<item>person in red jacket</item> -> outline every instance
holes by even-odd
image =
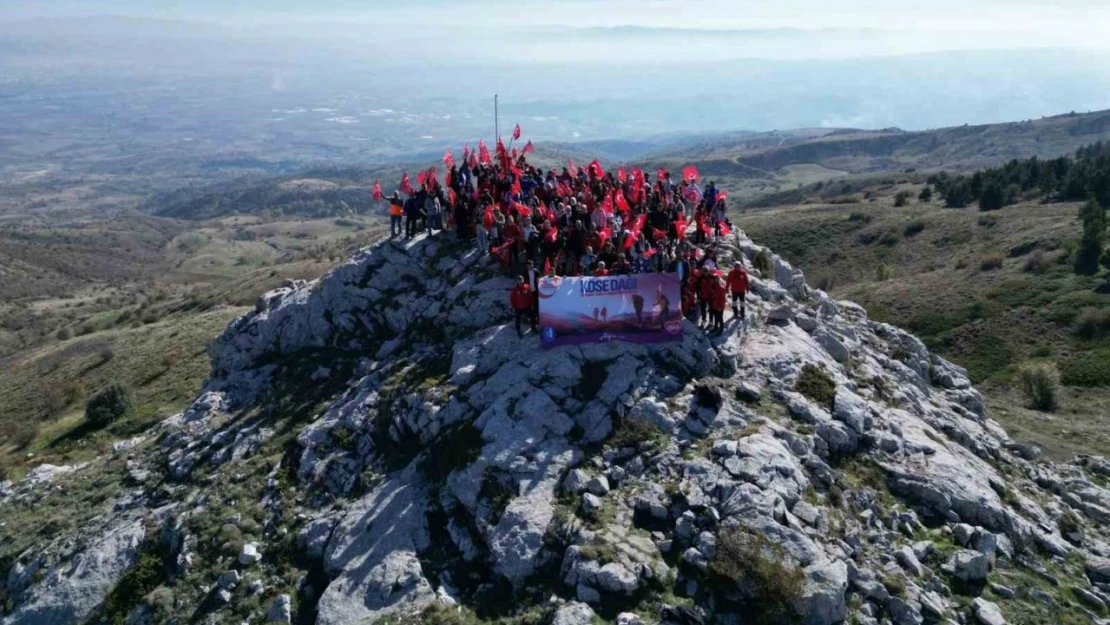
[[[519,276],[517,285],[512,290],[510,296],[510,302],[514,311],[516,328],[519,337],[523,337],[521,322],[523,318],[528,318],[530,327],[534,333],[537,329],[536,325],[537,321],[533,309],[533,304],[532,289],[525,281],[524,276]]]
[[[609,276],[610,272],[606,268],[605,262],[598,262],[597,269],[593,273],[593,277],[602,277]]]
[[[745,318],[745,301],[749,283],[748,275],[741,261],[737,260],[734,265],[727,278],[727,283],[731,296],[732,309],[735,317],[739,317],[742,322]],[[739,301],[739,309],[737,304]]]
[[[727,307],[727,289],[725,284],[722,280],[715,278],[710,279],[711,289],[710,306],[712,313],[712,326],[710,331],[718,333],[723,333],[724,329],[724,312]]]

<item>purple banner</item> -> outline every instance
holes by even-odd
[[[543,348],[549,348],[563,345],[620,341],[647,343],[681,340],[682,320],[680,301],[680,283],[677,274],[637,274],[626,276],[592,277],[545,277],[539,281],[539,321]]]

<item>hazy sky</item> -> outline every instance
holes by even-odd
[[[939,49],[1042,46],[1110,47],[1110,4],[1104,0],[765,0],[507,0],[408,0],[404,2],[373,0],[0,0],[0,19],[41,16],[113,14],[174,19],[200,19],[236,25],[310,20],[470,27],[511,36],[511,27],[553,25],[584,27],[640,26],[649,27],[726,29],[758,29],[781,28],[823,29],[836,28],[894,30],[913,36],[930,33]]]

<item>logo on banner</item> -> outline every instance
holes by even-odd
[[[682,320],[669,320],[664,324],[665,330],[668,334],[676,335],[682,332]]]
[[[550,327],[544,327],[542,330],[542,338],[544,342],[551,342],[555,340],[555,332],[554,328]]]
[[[539,281],[538,288],[538,293],[541,298],[550,298],[556,294],[562,281],[560,277],[545,276]]]

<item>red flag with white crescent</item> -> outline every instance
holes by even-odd
[[[373,199],[376,201],[380,201],[383,197],[381,186],[379,181],[375,179],[373,187]]]
[[[623,184],[627,181],[627,172],[622,168],[617,169],[617,178],[620,183]]]
[[[401,179],[399,187],[404,192],[409,195],[413,195],[414,192],[408,172],[404,172]]]
[[[665,179],[668,173],[666,169],[662,168],[659,168],[657,172],[657,180],[661,180]]]
[[[521,136],[521,128],[519,124],[516,124],[512,136],[513,140],[518,140]]]
[[[479,147],[479,162],[483,164],[492,163],[492,159],[489,151],[483,140],[479,140],[478,149]]]
[[[527,154],[531,153],[534,149],[533,143],[529,140],[524,147],[522,151],[523,154]]]
[[[683,168],[683,179],[691,182],[695,182],[699,179],[699,175],[695,166],[691,165]]]
[[[449,148],[444,155],[443,161],[447,169],[451,169],[455,163],[453,155]]]

